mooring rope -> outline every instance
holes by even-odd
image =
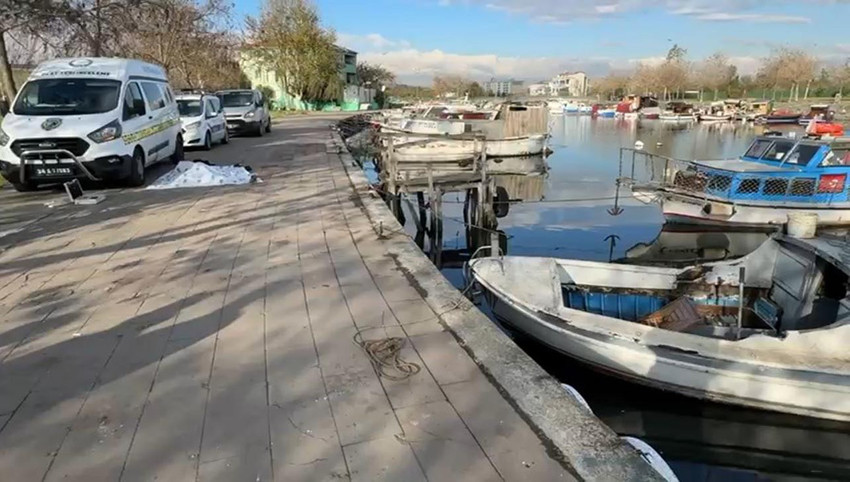
[[[369,357],[374,369],[382,376],[388,379],[398,381],[404,380],[418,373],[422,368],[416,363],[407,361],[401,358],[400,354],[407,342],[406,338],[398,337],[391,337],[375,340],[364,340],[361,333],[364,331],[401,325],[388,325],[386,326],[377,326],[364,328],[357,331],[352,340],[363,349]]]

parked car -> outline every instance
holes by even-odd
[[[111,58],[74,58],[48,61],[37,66],[20,90],[10,110],[0,125],[0,173],[19,191],[31,190],[42,184],[62,182],[78,178],[85,178],[95,181],[118,178],[133,186],[142,186],[146,167],[163,160],[180,161],[183,157],[183,141],[176,102],[164,69],[160,66],[135,60]]]
[[[229,136],[223,111],[220,106],[220,101],[217,96],[202,94],[178,94],[177,99],[178,109],[182,126],[182,130],[185,147],[201,147],[205,150],[209,150],[214,142],[229,143]]]
[[[221,101],[227,124],[227,130],[234,134],[249,133],[260,136],[271,131],[271,121],[267,101],[259,90],[225,90],[215,93]]]

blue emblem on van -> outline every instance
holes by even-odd
[[[60,126],[62,122],[62,118],[49,118],[44,121],[41,125],[42,129],[49,131],[54,129]]]

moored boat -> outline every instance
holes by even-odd
[[[797,124],[803,114],[793,112],[785,109],[771,111],[771,113],[758,119],[760,123],[769,124]]]
[[[548,135],[544,134],[533,135],[487,140],[468,138],[464,139],[454,138],[424,138],[413,135],[409,136],[399,135],[393,137],[393,155],[400,162],[449,162],[469,160],[474,158],[482,152],[482,144],[488,158],[502,157],[531,156],[543,153]]]
[[[819,225],[850,225],[850,138],[808,138],[796,139],[778,136],[760,136],[755,139],[745,153],[738,159],[685,161],[653,156],[649,159],[654,166],[647,181],[630,180],[633,195],[639,200],[646,202],[658,202],[667,221],[692,224],[755,226],[784,225],[791,214],[815,214]]]
[[[845,242],[822,238],[803,240],[776,235],[742,259],[676,269],[548,258],[506,257],[475,259],[468,266],[497,318],[527,336],[598,369],[635,382],[697,398],[817,418],[850,421],[850,356],[845,348],[850,340],[850,299],[847,292],[850,252]]]

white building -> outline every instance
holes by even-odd
[[[494,78],[489,81],[484,83],[483,88],[488,94],[500,97],[506,97],[517,93],[522,90],[523,83],[524,82],[512,79],[494,79]]]
[[[589,91],[589,79],[584,72],[577,72],[573,73],[565,72],[555,76],[549,83],[550,95],[558,95],[565,92],[567,95],[575,97],[583,97],[588,95]]]
[[[548,84],[542,83],[536,83],[532,84],[528,87],[530,97],[531,96],[546,96],[549,92],[549,88]]]

